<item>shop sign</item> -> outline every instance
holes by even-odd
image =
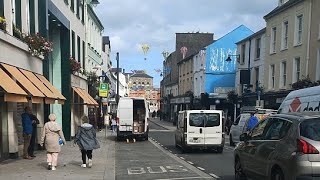
[[[109,85],[106,83],[100,83],[99,90],[99,96],[102,97],[108,97]]]

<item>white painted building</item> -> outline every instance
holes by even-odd
[[[249,89],[256,94],[259,88],[263,88],[265,70],[264,68],[266,47],[265,46],[265,37],[266,29],[264,28],[259,31],[248,37],[238,42],[237,43],[237,54],[240,56],[237,59],[236,82],[235,81],[236,93],[241,96],[245,90],[245,85],[240,83],[240,70],[249,70],[250,74],[250,77],[246,77],[250,79],[250,85],[253,86]]]
[[[196,98],[200,98],[201,94],[205,92],[205,86],[204,82],[205,78],[205,50],[200,50],[198,54],[196,54],[193,58],[193,64],[194,62],[193,68],[194,76],[193,83],[193,87],[194,97]]]

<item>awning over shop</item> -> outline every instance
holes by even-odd
[[[57,98],[54,93],[49,90],[42,82],[42,81],[39,80],[32,72],[20,69],[21,72],[36,86],[43,92],[46,97],[45,99],[45,103],[48,104],[54,104],[56,99],[57,99]]]
[[[32,101],[32,103],[42,103],[45,97],[45,96],[38,88],[34,86],[34,84],[29,81],[16,67],[9,65],[5,64],[1,64],[8,72],[8,74],[12,74],[10,75],[16,79],[16,80],[24,90],[30,93]]]
[[[4,97],[4,101],[13,102],[27,102],[27,96],[28,94],[12,79],[0,68],[0,86],[5,92]]]
[[[54,94],[54,95],[57,99],[59,104],[64,104],[64,102],[66,99],[60,92],[60,91],[55,88],[43,75],[37,74],[35,75],[51,90]]]
[[[80,88],[76,87],[72,87],[72,88],[74,91],[75,92],[80,96],[84,103],[85,104],[89,105],[90,106],[98,106],[98,103],[84,90]]]

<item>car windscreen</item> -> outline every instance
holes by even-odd
[[[300,135],[304,137],[308,138],[315,141],[320,141],[320,118],[316,118],[314,119],[310,119],[303,121],[300,125]]]
[[[220,114],[216,113],[190,113],[189,116],[189,124],[190,126],[199,127],[210,127],[219,126],[220,124]]]

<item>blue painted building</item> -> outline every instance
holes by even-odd
[[[208,46],[206,50],[206,61],[205,76],[205,80],[204,84],[205,92],[214,97],[219,98],[226,98],[227,92],[235,88],[236,66],[236,56],[231,56],[232,61],[228,62],[226,60],[228,57],[228,55],[237,55],[237,46],[235,43],[253,34],[254,33],[250,29],[243,25],[241,25],[216,41]]]

